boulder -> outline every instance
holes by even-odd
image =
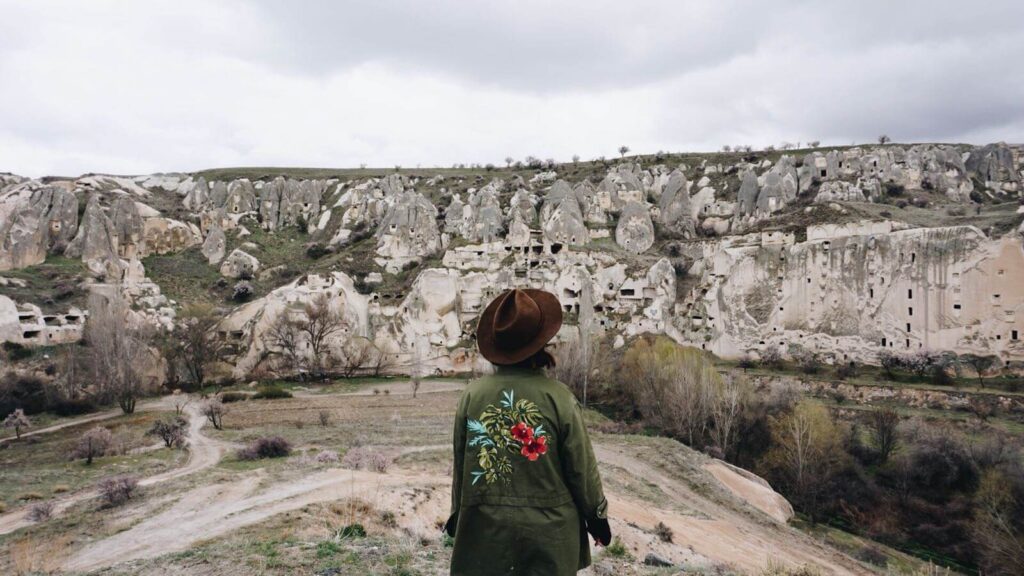
[[[245,279],[252,278],[259,269],[260,264],[257,258],[240,249],[234,249],[228,256],[221,265],[220,270],[221,275],[229,278],[240,279]]]
[[[215,265],[221,262],[225,256],[226,248],[226,238],[221,226],[215,226],[210,229],[202,245],[201,252],[207,260],[210,265]]]
[[[136,257],[140,257],[146,254],[144,222],[138,205],[133,199],[127,196],[118,196],[114,202],[111,211],[111,219],[113,226],[115,246],[118,254],[121,258],[129,260]]]
[[[228,214],[243,214],[253,212],[257,212],[259,204],[254,187],[248,179],[239,179],[231,182],[228,186],[228,194],[223,207]]]

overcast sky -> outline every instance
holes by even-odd
[[[555,158],[614,156],[620,144],[639,152],[717,150],[724,144],[764,144],[816,140],[831,144],[871,141],[884,132],[898,141],[1024,142],[1024,1],[759,1],[527,0],[408,1],[0,0],[0,170],[33,176],[101,172],[130,174],[230,166],[448,166],[455,162],[503,163],[505,156]]]

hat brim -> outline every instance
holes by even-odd
[[[481,354],[490,362],[497,365],[507,365],[516,364],[528,358],[542,349],[557,333],[562,325],[563,315],[560,303],[555,295],[543,290],[526,288],[521,290],[531,297],[540,309],[542,321],[540,330],[533,338],[511,349],[497,346],[493,329],[493,322],[501,297],[496,298],[489,304],[480,317],[477,330],[477,344]]]

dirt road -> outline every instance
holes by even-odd
[[[199,412],[199,405],[192,403],[185,407],[184,412],[189,421],[189,458],[185,465],[141,480],[139,485],[147,486],[188,475],[216,464],[230,447],[227,443],[209,438],[201,432],[207,420]],[[31,524],[27,517],[28,507],[22,508],[0,516],[0,534],[5,534],[15,531]],[[97,497],[96,490],[84,490],[54,500],[53,516],[57,516],[73,505]],[[47,433],[71,426],[108,419],[121,414],[120,409],[78,419],[36,431],[36,433]],[[166,409],[171,405],[171,401],[166,398],[140,406],[139,410],[151,410]]]
[[[401,511],[402,527],[424,535],[436,533],[435,523],[447,515],[450,479],[446,476],[408,473],[398,470],[385,474],[362,471],[332,469],[308,475],[300,480],[260,487],[263,477],[258,471],[232,482],[198,487],[183,495],[172,507],[109,538],[92,543],[74,553],[64,564],[65,570],[88,571],[124,561],[149,558],[187,549],[197,541],[215,538],[282,513],[316,503],[359,497],[382,510]],[[651,465],[626,455],[619,447],[596,446],[599,459],[654,483],[664,492],[698,512],[690,515],[650,506],[627,491],[608,490],[613,528],[626,544],[638,550],[640,557],[652,551],[677,562],[726,563],[755,572],[761,571],[770,560],[794,566],[811,564],[830,574],[871,574],[852,560],[755,510],[743,512],[717,503],[693,492],[687,485],[664,474]],[[714,477],[749,491],[752,481],[722,465]],[[676,534],[675,543],[661,543],[647,531],[659,522],[665,523]],[[408,496],[413,490],[430,495],[410,509]],[[754,489],[751,506],[765,505],[765,495]]]

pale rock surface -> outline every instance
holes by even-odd
[[[260,264],[257,258],[240,249],[234,249],[227,257],[220,266],[220,272],[222,276],[235,279],[253,277],[260,268]]]
[[[624,206],[621,212],[615,233],[616,243],[627,250],[637,254],[644,252],[652,246],[655,239],[653,223],[647,206],[635,201],[631,201]],[[684,218],[688,217],[688,207]]]

